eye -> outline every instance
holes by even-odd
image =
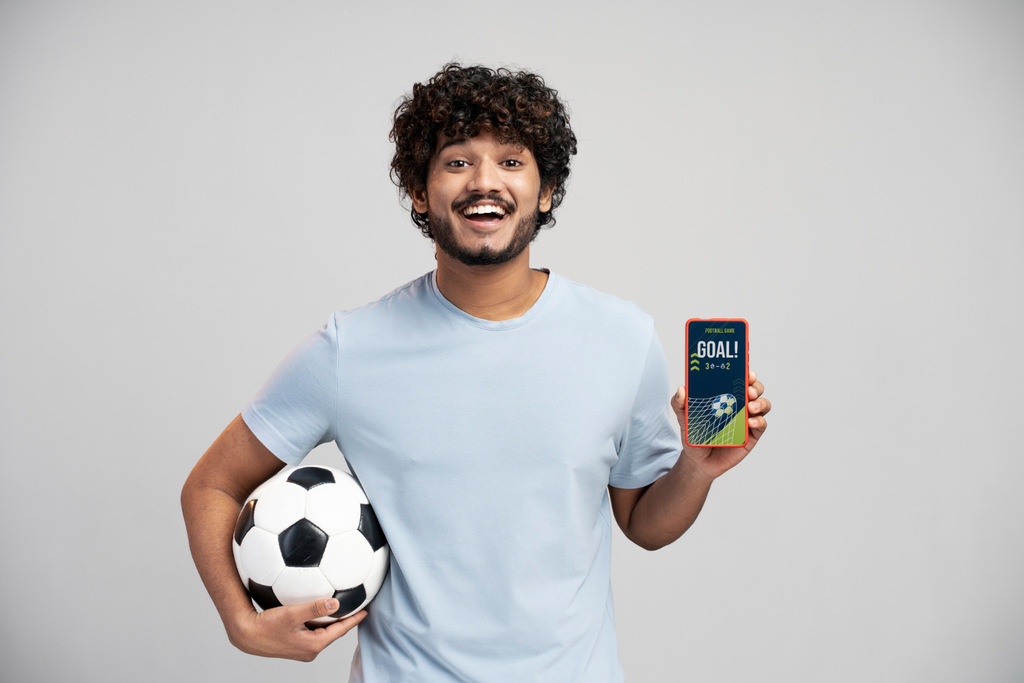
[[[446,162],[446,166],[454,168],[462,168],[467,166],[467,161],[460,159],[456,159]]]
[[[521,167],[523,164],[521,160],[517,159],[507,159],[503,164],[509,167]]]

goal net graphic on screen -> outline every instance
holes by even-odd
[[[746,406],[731,394],[722,394],[710,397],[688,397],[688,439],[689,443],[712,445],[731,445],[743,442],[746,416]]]

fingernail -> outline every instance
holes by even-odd
[[[327,599],[324,603],[326,609],[328,613],[332,613],[338,609],[338,604],[336,600],[332,599]]]

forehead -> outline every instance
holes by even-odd
[[[443,134],[438,134],[436,150],[435,154],[439,154],[447,150],[463,151],[468,150],[496,150],[504,152],[530,153],[529,148],[520,141],[513,139],[504,139],[489,131],[485,131],[473,136],[450,137]]]

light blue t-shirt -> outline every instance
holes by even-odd
[[[296,347],[242,414],[247,425],[279,459],[295,464],[320,443],[334,440],[363,486],[391,546],[391,571],[359,629],[359,646],[352,668],[352,681],[614,682],[623,680],[615,639],[610,581],[611,512],[606,487],[637,488],[652,483],[673,465],[681,449],[672,414],[666,364],[651,318],[631,304],[551,274],[542,296],[522,318],[497,322],[472,317],[446,301],[432,272],[361,308],[332,315],[326,326]]]

